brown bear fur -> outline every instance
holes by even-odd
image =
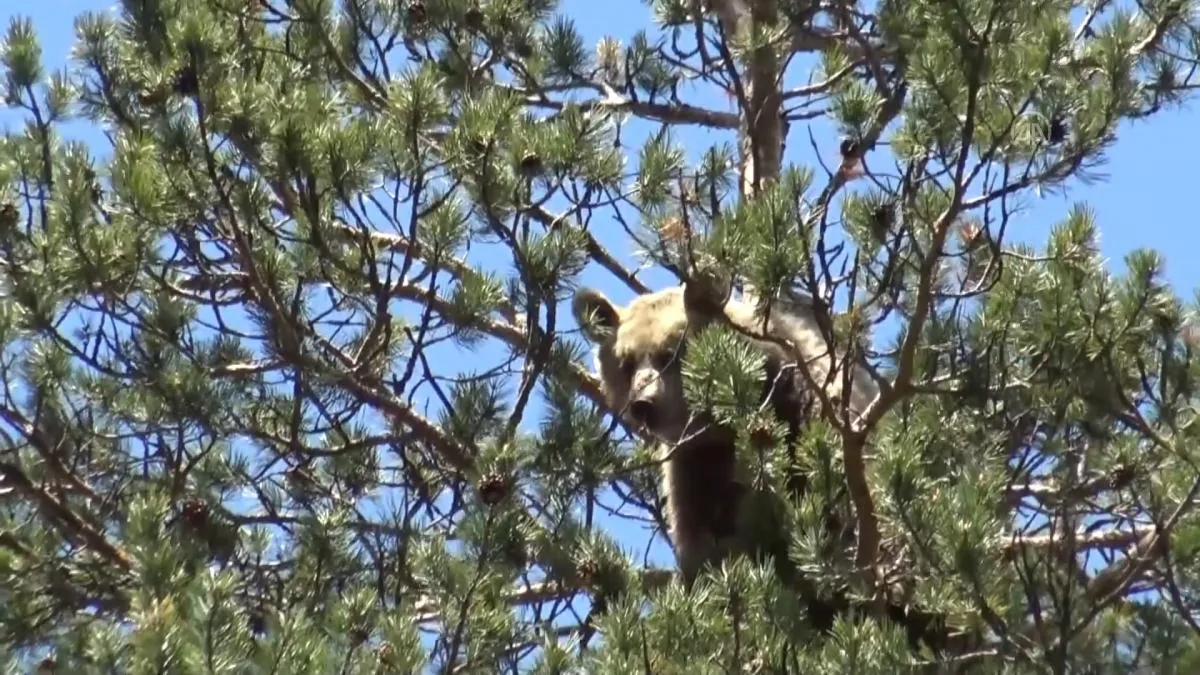
[[[750,290],[740,299],[717,298],[709,291],[689,291],[683,286],[637,296],[627,307],[616,306],[597,290],[579,289],[573,300],[573,312],[588,339],[597,347],[597,365],[609,407],[658,440],[663,451],[662,491],[667,501],[667,524],[685,584],[691,586],[705,564],[714,563],[745,543],[738,533],[739,511],[749,490],[737,463],[733,430],[710,425],[704,417],[689,410],[684,397],[680,363],[689,336],[716,322],[724,323],[762,350],[764,358],[764,397],[777,417],[789,427],[789,443],[813,411],[812,384],[823,387],[831,402],[839,404],[844,381],[852,384],[847,406],[852,421],[865,412],[880,390],[863,368],[851,369],[851,379],[833,367],[812,302],[780,294],[774,298],[766,321],[755,309],[758,300]],[[782,581],[796,590],[807,607],[810,627],[824,634],[831,629],[836,617],[856,608],[842,592],[818,599],[813,586],[798,575],[787,558],[787,535],[783,533],[759,551],[769,554]],[[901,625],[914,649],[923,644],[938,653],[953,645],[975,644],[973,638],[949,629],[943,617],[897,603],[889,603],[881,617]],[[830,532],[844,532],[834,516],[828,517]],[[804,359],[807,376],[797,368],[783,368],[800,360]],[[805,490],[803,478],[794,489]]]
[[[806,358],[811,381],[824,384],[831,395],[839,391],[842,378],[830,374],[828,352],[811,305],[798,301],[774,302],[767,322],[755,314],[754,299],[718,301],[680,286],[638,296],[626,307],[617,306],[596,290],[582,289],[574,296],[573,311],[588,338],[597,348],[596,361],[609,407],[660,442],[664,456],[661,474],[668,530],[685,583],[690,585],[706,563],[716,563],[740,543],[736,525],[746,488],[741,467],[737,466],[733,430],[713,426],[705,417],[687,409],[680,366],[688,337],[718,321],[738,331],[765,355],[764,392],[778,417],[796,431],[809,416],[813,400],[807,378],[795,368],[777,378],[784,365],[797,363],[796,353]],[[861,415],[876,393],[874,382],[856,370],[849,409]],[[790,350],[769,339],[756,339],[753,335],[783,338]]]

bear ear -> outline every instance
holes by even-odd
[[[718,312],[722,310],[730,299],[732,285],[729,278],[715,269],[699,270],[684,284],[684,304],[690,311],[707,312]]]
[[[585,336],[594,343],[600,343],[615,333],[620,321],[618,311],[608,298],[602,292],[589,288],[581,288],[574,295],[572,303],[572,309],[575,319],[582,329]]]

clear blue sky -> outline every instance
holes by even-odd
[[[1031,194],[1026,199],[1027,210],[1013,219],[1010,234],[1039,246],[1044,242],[1051,226],[1064,217],[1073,202],[1086,201],[1095,209],[1102,234],[1101,249],[1115,271],[1123,268],[1122,257],[1137,246],[1157,249],[1166,253],[1168,279],[1185,300],[1190,300],[1200,280],[1200,266],[1193,267],[1184,254],[1200,247],[1200,236],[1192,219],[1193,180],[1190,159],[1200,152],[1200,116],[1194,106],[1159,115],[1148,121],[1123,126],[1118,143],[1108,152],[1107,179],[1090,186],[1074,184],[1065,196],[1039,198]],[[650,10],[638,0],[564,0],[560,8],[575,20],[590,50],[602,35],[614,35],[626,43],[636,29],[649,26]],[[106,10],[114,4],[111,0],[45,0],[32,3],[21,3],[18,11],[32,18],[41,38],[46,67],[57,68],[64,65],[73,39],[73,18],[84,10]],[[814,159],[802,124],[793,125],[787,160],[812,164]],[[687,142],[693,157],[715,140],[711,132],[701,129],[678,132],[677,138]],[[584,282],[610,292],[616,301],[625,301],[630,295],[600,273],[588,273]],[[827,163],[836,152],[836,140],[827,124],[813,131]],[[619,527],[630,554],[640,559],[646,539],[627,524]],[[601,240],[628,262],[631,246],[618,234],[607,234]],[[731,103],[711,94],[692,97],[692,103],[729,111]],[[97,130],[83,128],[78,134],[103,154],[107,143]],[[0,128],[14,126],[11,112],[0,110]],[[668,278],[656,275],[643,277],[651,285],[664,283]],[[0,17],[7,19],[16,3],[6,3],[10,7],[0,11]],[[662,546],[655,546],[658,562],[665,562]]]

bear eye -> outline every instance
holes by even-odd
[[[652,361],[653,367],[657,370],[662,371],[671,366],[675,359],[676,354],[674,350],[666,350],[655,353],[653,356]]]

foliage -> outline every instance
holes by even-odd
[[[1176,105],[1190,88],[1200,36],[1188,0],[1124,3],[1053,0],[749,0],[653,0],[653,24],[587,46],[577,16],[547,0],[125,0],[112,12],[80,15],[69,68],[47,71],[32,23],[14,16],[2,41],[4,102],[22,122],[0,140],[0,420],[0,643],[14,672],[172,672],[894,673],[932,661],[990,672],[1193,672],[1200,662],[1196,381],[1188,306],[1165,283],[1159,254],[1135,250],[1117,276],[1098,258],[1096,216],[1081,203],[1038,248],[1011,233],[1027,196],[1091,179],[1123,123]],[[801,436],[795,456],[740,445],[765,486],[803,470],[813,490],[787,507],[792,556],[822,592],[845,587],[864,600],[895,593],[971,635],[970,648],[912,652],[897,626],[849,613],[824,637],[806,630],[803,608],[767,567],[732,558],[690,593],[670,579],[670,555],[645,563],[644,542],[662,520],[654,454],[607,410],[567,308],[574,289],[600,281],[625,298],[717,268],[758,289],[801,291],[838,310],[828,333],[838,353],[867,362],[886,386],[865,420],[850,420],[829,400]],[[687,354],[688,381],[714,384],[709,401],[721,419],[754,419],[756,370],[729,333],[708,333]],[[821,118],[839,129],[841,151],[794,159],[802,124]],[[849,515],[856,538],[838,547],[821,527],[831,509]],[[78,122],[104,142],[70,140]]]

